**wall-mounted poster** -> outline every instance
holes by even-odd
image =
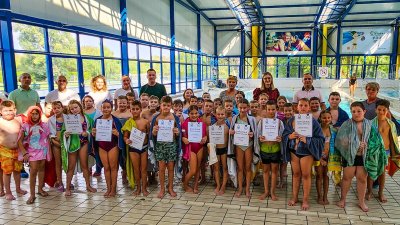
[[[267,54],[311,54],[312,46],[312,31],[306,31],[278,32],[274,32],[266,31],[266,50]]]
[[[374,54],[391,53],[392,49],[392,28],[344,28],[342,32],[342,44],[341,53],[362,54]]]

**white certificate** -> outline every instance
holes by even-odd
[[[112,129],[113,121],[114,120],[98,119],[96,123],[96,138],[95,136],[96,141],[100,141],[111,142],[112,138]]]
[[[202,138],[202,130],[203,122],[189,122],[188,125],[188,141],[191,143],[200,143]]]
[[[313,118],[311,114],[295,114],[295,132],[299,134],[300,135],[307,137],[312,137],[312,118]]]
[[[276,137],[279,136],[279,119],[274,119],[264,118],[262,124],[262,136],[264,136],[266,141],[276,141]]]
[[[143,132],[135,128],[132,128],[131,133],[130,131],[130,135],[129,139],[133,142],[130,145],[130,147],[140,150],[142,150],[145,138],[146,138],[146,134]]]
[[[210,141],[208,142],[219,145],[220,144],[225,144],[225,140],[224,135],[225,137],[225,130],[224,132],[225,126],[221,125],[220,126],[216,125],[213,125],[209,127],[209,135]]]
[[[66,128],[66,132],[68,132],[72,134],[80,134],[83,132],[82,127],[81,121],[80,120],[81,116],[79,114],[77,115],[65,114],[63,115],[65,127]]]
[[[172,120],[158,120],[159,132],[158,130],[157,137],[157,141],[166,142],[173,142],[173,135],[174,121]]]
[[[249,146],[249,137],[248,135],[250,131],[250,125],[240,124],[235,124],[234,131],[235,129],[234,140],[234,145],[247,146],[245,147]]]

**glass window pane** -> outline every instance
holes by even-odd
[[[170,50],[168,49],[162,49],[162,61],[165,62],[169,62],[170,60]]]
[[[12,25],[13,35],[13,39],[14,49],[19,50],[44,51],[45,50],[44,45],[44,28],[23,24],[17,23],[13,23]]]
[[[83,65],[83,69],[85,88],[85,92],[89,92],[91,90],[90,87],[90,82],[92,78],[93,77],[98,75],[102,73],[101,68],[101,62],[100,60],[90,59],[83,59],[82,61]]]
[[[168,85],[164,85],[166,89],[167,93],[167,94],[171,94],[171,85],[170,84]]]
[[[160,76],[161,72],[161,64],[159,63],[155,63],[153,62],[152,66],[153,68],[156,72],[156,82],[161,83],[161,74]],[[147,82],[147,79],[146,80]]]
[[[54,80],[55,82],[59,75],[63,75],[67,78],[68,82],[68,88],[75,90],[77,92],[79,92],[78,71],[77,73],[77,59],[73,58],[61,58],[53,57],[52,59],[53,71]]]
[[[228,66],[218,66],[219,78],[220,80],[221,78],[224,82],[228,77]]]
[[[38,91],[40,96],[45,96],[48,92],[48,84],[47,79],[46,62],[45,55],[35,54],[31,54],[17,53],[15,54],[16,68],[16,72],[17,76],[23,73],[27,72],[31,74],[32,81],[31,88]]]
[[[105,76],[107,80],[108,88],[111,89],[116,89],[120,88],[121,84],[122,69],[121,66],[121,60],[106,59],[104,60],[105,72]]]
[[[142,86],[148,83],[147,76],[147,71],[150,67],[150,63],[148,62],[140,62],[140,72],[141,86]]]
[[[77,54],[77,37],[75,33],[68,32],[57,30],[49,29],[48,31],[49,41],[50,51],[53,52],[58,53],[73,54]]]
[[[103,38],[103,46],[104,56],[106,57],[110,57],[121,58],[121,45],[120,41],[108,39]]]
[[[137,45],[133,43],[128,43],[128,55],[129,59],[137,59]]]
[[[160,61],[161,59],[161,49],[156,47],[151,47],[152,60],[155,61]]]
[[[390,64],[390,56],[378,56],[379,60],[379,64]]]
[[[278,66],[277,64],[278,68],[278,76],[279,78],[283,78],[287,77],[287,60],[289,60],[285,57],[279,57],[277,58]]]
[[[81,34],[79,34],[80,44],[80,50],[82,55],[89,55],[96,56],[100,56],[100,38],[98,37]]]
[[[162,82],[163,84],[167,84],[171,83],[170,68],[170,63],[162,63],[163,72],[162,73]]]
[[[150,57],[150,46],[140,45],[138,45],[139,49],[139,59],[144,60],[148,60],[152,59]]]
[[[218,60],[218,65],[229,65],[229,58],[221,58],[219,59]]]
[[[186,56],[185,52],[179,52],[179,62],[184,63],[186,62]]]
[[[379,65],[377,69],[376,78],[379,79],[388,79],[389,77],[389,65]]]
[[[130,69],[129,74],[130,74],[132,87],[138,87],[139,82],[138,75],[138,62],[136,61],[131,61],[130,59],[129,64],[129,71]]]
[[[187,77],[186,79],[187,74],[186,71],[186,66],[184,64],[180,64],[180,81],[178,82],[186,82]]]

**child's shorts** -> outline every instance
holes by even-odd
[[[358,155],[355,156],[357,157],[355,157],[353,166],[364,166],[364,164],[363,157]],[[342,162],[342,167],[347,167],[349,166],[347,161],[344,158]]]
[[[261,151],[260,153],[261,155],[261,159],[263,164],[268,164],[275,163],[277,164],[281,162],[281,154],[280,152],[272,153],[266,153]]]
[[[155,158],[157,161],[161,161],[168,162],[177,160],[178,155],[177,154],[177,147],[176,142],[157,142],[155,148],[154,155],[155,153]]]
[[[8,175],[15,171],[15,172],[19,172],[21,171],[23,167],[23,163],[17,159],[10,158],[2,156],[0,156],[0,164],[2,171],[3,169],[3,174],[7,174]]]

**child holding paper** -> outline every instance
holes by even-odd
[[[284,160],[291,162],[292,168],[292,198],[288,203],[289,206],[295,206],[298,201],[298,197],[301,181],[302,179],[303,187],[303,202],[301,208],[303,210],[309,210],[309,196],[311,188],[311,172],[314,159],[320,160],[325,139],[322,132],[321,127],[317,121],[309,114],[310,108],[310,103],[307,98],[303,98],[298,101],[297,108],[299,114],[297,114],[288,120],[287,125],[283,133],[283,146],[287,148],[283,153]],[[299,132],[307,132],[311,130],[311,136],[305,136],[305,134],[300,134]],[[301,123],[302,127],[296,129],[296,123],[300,123],[300,120],[306,120]],[[297,122],[296,118],[300,118],[301,119]],[[306,123],[310,123],[308,128]]]
[[[158,161],[159,169],[160,193],[159,191],[158,197],[162,199],[165,194],[165,172],[168,167],[168,191],[171,197],[176,197],[176,193],[173,189],[174,173],[174,166],[175,162],[178,158],[178,154],[181,149],[181,130],[180,125],[179,118],[170,112],[172,105],[172,98],[169,96],[164,96],[161,100],[161,104],[160,113],[155,115],[152,119],[150,129],[150,144],[149,151],[154,152],[155,156],[155,160]]]
[[[61,137],[62,161],[64,170],[67,170],[67,183],[66,187],[65,196],[71,196],[71,184],[75,169],[78,156],[83,175],[86,183],[86,187],[87,191],[93,193],[98,191],[90,185],[90,176],[88,166],[88,155],[89,144],[91,140],[90,134],[93,126],[93,120],[89,117],[84,114],[82,106],[79,101],[71,100],[68,105],[68,109],[69,115],[80,115],[80,120],[79,122],[82,128],[82,132],[79,134],[73,134],[66,130],[66,121],[64,118],[64,123],[61,132]]]
[[[38,177],[38,195],[46,198],[49,194],[43,190],[44,186],[44,178],[45,160],[50,161],[51,159],[51,153],[49,139],[50,131],[48,125],[41,120],[42,112],[40,108],[36,106],[32,106],[28,108],[27,115],[27,119],[25,123],[23,123],[21,131],[21,136],[19,140],[19,147],[24,159],[29,161],[30,169],[30,196],[26,203],[29,204],[33,204],[36,198],[35,193],[36,180]]]
[[[244,174],[246,179],[246,185],[245,189],[246,197],[250,198],[250,187],[252,175],[251,167],[252,163],[257,164],[259,160],[259,148],[258,139],[253,137],[257,135],[257,128],[256,119],[253,117],[248,115],[249,107],[249,103],[247,99],[243,99],[238,102],[239,115],[233,117],[231,127],[229,131],[230,136],[229,141],[228,155],[233,155],[236,151],[237,169],[237,181],[238,189],[236,193],[235,192],[235,197],[240,197],[243,191],[243,180]],[[249,139],[245,138],[246,134],[245,133],[248,128],[248,138]],[[244,143],[247,139],[248,143]]]
[[[266,109],[267,113],[267,117],[261,120],[258,124],[258,130],[260,146],[260,151],[263,169],[264,193],[258,199],[263,200],[270,196],[273,201],[278,200],[275,191],[277,185],[277,181],[279,166],[281,159],[281,147],[280,143],[282,139],[282,134],[284,129],[284,125],[282,121],[276,118],[277,107],[274,101],[268,101]],[[270,171],[271,173],[271,188],[269,188],[269,183]],[[269,133],[277,134],[270,137]]]
[[[184,160],[189,161],[189,170],[185,177],[183,184],[184,190],[187,192],[192,192],[196,194],[199,192],[198,187],[200,172],[201,163],[203,158],[203,146],[206,142],[207,138],[206,131],[206,125],[199,117],[199,110],[197,106],[193,105],[188,107],[189,116],[182,125],[183,156]],[[193,188],[189,186],[189,181],[194,175],[194,181]],[[196,131],[191,128],[196,127]]]
[[[99,154],[102,164],[104,167],[104,173],[106,181],[107,189],[108,190],[104,193],[104,197],[115,197],[116,193],[118,170],[119,169],[118,162],[118,157],[120,150],[124,149],[124,147],[121,130],[122,125],[118,119],[111,114],[113,108],[111,100],[105,100],[101,106],[102,114],[104,114],[95,120],[94,127],[92,130],[92,134],[97,140],[93,143],[99,148]],[[101,140],[97,141],[98,137],[95,136],[100,134],[97,132],[97,128],[103,123],[108,123],[108,122],[112,123],[111,130],[107,131],[111,133],[111,141]]]
[[[223,195],[225,192],[226,186],[228,179],[227,156],[227,147],[229,135],[229,127],[227,124],[227,120],[225,115],[225,109],[221,106],[216,109],[215,115],[217,120],[212,126],[213,127],[208,127],[209,135],[209,140],[212,145],[216,143],[212,143],[212,137],[211,130],[212,128],[217,129],[223,129],[223,143],[217,143],[216,146],[216,153],[218,160],[213,166],[214,172],[214,176],[216,183],[216,187],[214,193],[218,195]],[[222,178],[222,185],[220,179],[220,168],[222,164],[222,169],[223,173]]]

